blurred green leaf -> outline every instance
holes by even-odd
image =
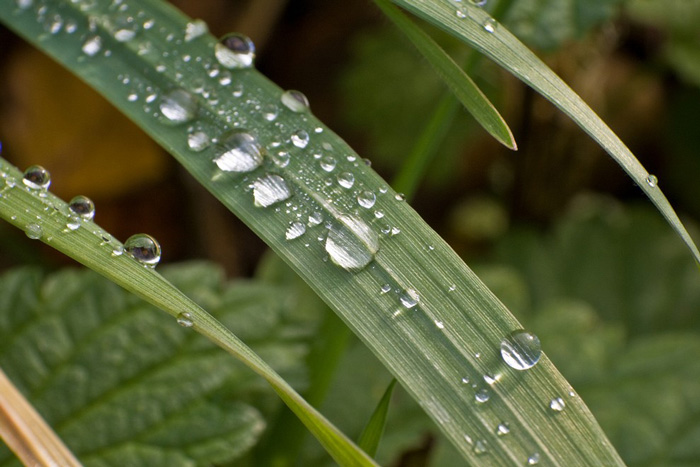
[[[383,434],[393,391],[397,381],[392,379],[369,420],[358,440],[358,445],[371,456],[375,455]]]
[[[5,274],[0,281],[0,365],[85,465],[204,465],[233,461],[256,444],[266,424],[253,402],[270,411],[269,404],[280,404],[261,379],[202,337],[177,326],[170,317],[90,271],[65,270],[45,277],[36,269],[20,269]],[[171,281],[205,306],[248,342],[289,380],[303,385],[306,379],[300,363],[308,348],[303,337],[309,334],[309,323],[294,317],[285,287],[249,282],[223,285],[221,270],[207,264],[190,264],[163,271]],[[13,459],[5,447],[0,454],[3,464]]]

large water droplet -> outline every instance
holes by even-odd
[[[92,200],[87,197],[80,195],[75,197],[70,201],[69,205],[69,209],[76,214],[81,218],[88,221],[93,219],[95,214],[95,206]]]
[[[101,50],[102,44],[102,40],[100,36],[92,36],[85,41],[82,46],[82,51],[87,55],[91,57],[97,54]]]
[[[254,202],[257,207],[267,207],[287,199],[291,196],[291,192],[285,180],[280,175],[267,175],[256,180],[253,185]]]
[[[533,367],[539,361],[541,354],[541,346],[539,338],[534,334],[523,330],[519,330],[512,333],[501,341],[500,351],[502,358],[507,365],[517,370],[526,370]]]
[[[135,234],[128,239],[124,244],[124,248],[126,252],[140,263],[150,268],[154,268],[160,260],[161,256],[161,249],[159,244],[156,239],[146,234]]]
[[[28,224],[25,229],[25,233],[27,237],[34,240],[39,239],[41,238],[43,234],[43,230],[41,226],[37,224]]]
[[[215,56],[219,63],[225,67],[231,69],[235,69],[248,68],[252,66],[255,58],[255,47],[250,38],[242,34],[233,33],[225,36],[215,45]]]
[[[32,165],[25,170],[22,182],[28,187],[35,190],[46,190],[49,188],[51,181],[50,173],[44,168],[38,165]]]
[[[292,240],[297,238],[303,235],[306,231],[306,226],[302,223],[297,221],[293,221],[289,226],[285,234],[285,238],[288,240]]]
[[[263,149],[258,142],[256,138],[245,130],[233,130],[225,135],[221,140],[219,145],[220,151],[219,155],[213,160],[220,169],[227,172],[249,172],[255,169],[261,165],[263,160]]]
[[[308,145],[310,137],[307,132],[303,130],[299,130],[291,135],[291,140],[294,146],[304,149]]]
[[[195,117],[197,110],[197,102],[194,96],[184,89],[175,89],[163,95],[160,104],[160,110],[163,116],[171,122],[177,124],[189,121]]]
[[[658,184],[658,179],[655,175],[651,174],[646,178],[647,185],[648,184],[650,187],[655,188]]]
[[[406,309],[410,309],[415,307],[419,303],[420,299],[419,295],[415,290],[411,289],[407,289],[399,296],[399,300]]]
[[[358,270],[363,268],[371,262],[379,248],[379,239],[377,234],[362,220],[347,216],[341,216],[339,219],[340,223],[332,226],[329,230],[328,235],[326,239],[325,248],[332,262],[344,269],[351,270]]]
[[[376,195],[371,191],[361,191],[357,196],[357,200],[359,205],[364,208],[369,209],[373,207],[376,201]]]
[[[194,322],[192,317],[190,313],[188,312],[182,312],[178,314],[177,319],[177,323],[181,326],[187,328],[189,328],[193,326]]]
[[[551,400],[549,405],[550,409],[556,412],[562,412],[565,408],[565,401],[560,397],[558,397]]]
[[[281,102],[288,108],[294,112],[300,113],[308,110],[309,106],[309,102],[305,95],[299,91],[293,90],[288,90],[283,93],[281,97]]]

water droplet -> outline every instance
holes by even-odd
[[[565,401],[560,397],[558,397],[551,400],[549,405],[550,409],[556,412],[562,412],[565,408]]]
[[[385,294],[391,291],[391,285],[387,283],[387,284],[382,285],[380,292],[381,294]]]
[[[127,42],[133,39],[136,35],[138,31],[138,25],[131,16],[125,16],[121,15],[123,16],[118,16],[113,27],[113,37],[119,42]]]
[[[483,22],[482,26],[486,32],[490,33],[494,33],[496,29],[497,25],[497,22],[492,18],[488,18]]]
[[[35,190],[47,190],[51,183],[50,173],[44,168],[38,165],[32,165],[25,170],[22,182],[28,187]]]
[[[415,307],[419,302],[420,298],[416,291],[412,289],[407,289],[399,296],[399,300],[406,309],[410,309]]]
[[[91,57],[97,54],[101,50],[102,46],[102,40],[100,36],[92,36],[85,41],[82,46],[82,51],[87,55]]]
[[[354,175],[352,173],[346,172],[342,172],[344,173],[339,174],[337,178],[338,184],[342,187],[348,189],[349,189],[353,186],[355,179]]]
[[[132,236],[125,242],[124,247],[126,252],[140,263],[150,268],[154,268],[160,260],[161,256],[161,248],[156,239],[146,234],[136,234]]]
[[[207,148],[210,144],[210,138],[208,134],[202,131],[193,131],[188,134],[187,141],[188,146],[192,151],[199,152]]]
[[[378,235],[365,223],[361,220],[347,216],[341,216],[339,219],[340,223],[332,226],[329,230],[325,245],[325,249],[333,263],[347,270],[358,270],[363,268],[371,262],[379,248],[379,242]]]
[[[445,325],[443,321],[438,320],[434,320],[434,322],[437,328],[440,329],[444,329],[445,327]]]
[[[95,206],[92,200],[84,196],[80,195],[75,197],[70,201],[69,205],[69,209],[83,219],[89,221],[93,219],[95,214]]]
[[[321,212],[316,211],[314,212],[308,216],[308,225],[311,226],[319,225],[323,221],[323,217]]]
[[[361,191],[357,196],[357,201],[360,206],[364,208],[369,209],[373,207],[376,201],[376,195],[371,191]]]
[[[279,108],[276,105],[272,104],[266,104],[262,109],[261,111],[264,119],[268,121],[274,121],[277,117],[279,112]]]
[[[274,154],[272,158],[276,166],[283,168],[287,166],[289,166],[288,165],[290,161],[290,155],[288,152],[284,151],[279,151],[275,156]]]
[[[532,455],[528,457],[527,462],[528,465],[535,465],[539,463],[540,457],[539,453],[533,453]]]
[[[483,403],[487,402],[490,398],[490,393],[487,388],[482,388],[484,389],[481,389],[475,393],[475,399],[477,403]]]
[[[648,184],[650,187],[655,188],[658,184],[658,179],[655,175],[651,174],[646,178],[647,185]]]
[[[80,216],[73,214],[74,215],[69,215],[66,224],[66,230],[68,231],[72,231],[76,230],[80,227],[81,223],[81,220]]]
[[[288,240],[292,240],[297,238],[303,235],[306,231],[306,226],[300,222],[296,221],[291,223],[287,230],[284,237]]]
[[[41,238],[43,234],[43,230],[41,226],[37,224],[28,224],[25,229],[25,233],[27,237],[31,239],[36,240]]]
[[[16,0],[16,3],[19,9],[24,10],[30,8],[33,4],[33,0]]]
[[[298,113],[303,112],[308,110],[309,106],[309,102],[305,95],[299,91],[293,90],[288,90],[283,93],[281,97],[281,102],[288,108],[294,112]]]
[[[256,180],[253,185],[254,204],[258,207],[268,207],[282,201],[286,200],[291,196],[291,192],[285,180],[280,175],[267,175]]]
[[[263,160],[263,149],[259,144],[256,138],[245,130],[233,130],[224,136],[219,144],[220,152],[219,156],[213,160],[222,171],[243,173],[252,171],[261,165]]]
[[[190,313],[188,312],[182,312],[178,314],[177,319],[177,323],[181,326],[187,328],[189,328],[193,326],[194,322],[192,317]]]
[[[189,42],[207,33],[208,31],[208,26],[202,19],[197,19],[187,23],[185,30],[185,41]]]
[[[496,383],[498,379],[498,377],[495,377],[488,374],[485,374],[483,377],[484,380],[487,384],[492,385]]]
[[[398,201],[405,201],[405,195],[402,193],[398,193],[395,195],[395,199]]]
[[[116,257],[121,256],[124,252],[124,247],[121,245],[115,245],[112,250],[111,255],[111,256]]]
[[[497,426],[496,430],[496,434],[499,436],[504,436],[510,433],[510,428],[508,423],[506,422],[502,422]]]
[[[462,378],[461,381],[464,384],[469,384],[470,382],[470,381],[469,377],[466,376]]]
[[[458,18],[463,19],[467,17],[467,11],[461,8],[455,11],[455,14]]]
[[[476,6],[481,7],[485,6],[487,2],[487,0],[470,0],[471,3]]]
[[[184,89],[175,89],[163,95],[160,104],[160,110],[163,116],[173,123],[183,123],[189,121],[195,117],[197,110],[197,102],[194,96]]]
[[[487,453],[487,444],[485,440],[477,440],[474,445],[473,450],[474,454],[478,455],[482,455],[486,453]]]
[[[309,141],[309,134],[303,130],[299,130],[291,135],[291,140],[294,146],[300,148],[304,148],[308,145]]]
[[[233,33],[225,36],[215,45],[215,54],[216,58],[221,65],[230,69],[236,69],[249,68],[253,65],[255,57],[255,47],[250,38],[242,34]]]
[[[320,161],[320,166],[323,170],[327,172],[331,172],[335,169],[336,165],[336,160],[331,156],[324,156]]]
[[[535,334],[522,330],[518,330],[513,332],[501,342],[500,350],[502,358],[507,365],[517,370],[526,370],[536,365],[540,358],[541,354],[541,346],[539,338]]]

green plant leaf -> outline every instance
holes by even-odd
[[[371,456],[375,455],[384,431],[388,412],[392,394],[397,381],[393,379],[388,386],[358,440],[358,445]]]
[[[204,339],[175,325],[170,318],[90,271],[65,270],[45,277],[36,269],[20,269],[3,275],[0,280],[0,363],[8,375],[86,465],[107,465],[118,459],[138,465],[198,465],[233,461],[256,444],[266,424],[257,409],[245,402],[233,402],[228,388],[246,388],[252,374]],[[241,306],[241,296],[256,294],[262,300],[271,293],[271,288],[238,286],[224,292],[221,287],[221,273],[210,267],[183,268],[177,275],[196,272],[199,282],[175,280],[185,290],[207,296],[209,302],[219,302],[220,318],[236,322],[243,315],[267,329],[259,334],[269,339],[275,328],[265,323],[280,310],[271,309],[267,316],[251,312],[261,307],[253,300]],[[294,352],[293,344],[276,341],[276,355]],[[12,458],[10,452],[3,448],[0,463],[6,465]],[[223,400],[217,393],[227,394]]]
[[[488,132],[499,142],[510,149],[516,150],[517,146],[509,127],[493,105],[472,80],[433,39],[403,14],[387,0],[374,0],[377,5],[396,27],[400,29],[426,59],[449,88],[454,95],[481,125]]]
[[[447,2],[426,2],[422,0],[394,0],[394,2],[464,41],[493,60],[544,96],[571,118],[587,133],[601,145],[645,193],[685,243],[697,262],[700,266],[700,252],[668,201],[660,189],[657,181],[639,162],[631,152],[617,136],[574,91],[569,88],[560,78],[503,26],[494,20],[482,9],[466,4],[464,18],[456,17],[454,7]]]

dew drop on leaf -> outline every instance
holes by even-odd
[[[161,248],[156,239],[149,235],[145,234],[135,234],[128,239],[124,244],[124,248],[126,252],[140,263],[149,268],[154,268],[160,260],[161,256]]]
[[[28,188],[35,190],[47,190],[51,183],[51,177],[49,172],[41,166],[37,165],[32,165],[25,170],[22,181]]]
[[[218,147],[218,156],[214,159],[214,163],[223,171],[244,173],[249,172],[260,166],[263,160],[263,149],[258,142],[256,138],[245,130],[233,130],[222,137]]]
[[[412,289],[407,289],[399,296],[399,300],[404,308],[409,309],[413,308],[420,302],[420,298],[416,291]]]
[[[41,226],[37,224],[33,223],[32,224],[28,224],[25,229],[25,233],[27,237],[34,240],[39,239],[41,238],[43,234],[43,230]]]
[[[95,206],[92,200],[87,197],[82,195],[78,195],[71,200],[69,204],[69,209],[74,213],[79,216],[83,219],[89,221],[93,219],[95,214]]]
[[[303,235],[306,231],[306,226],[302,223],[297,221],[293,221],[289,226],[285,234],[285,238],[288,240],[292,240],[297,238]]]
[[[80,228],[81,223],[81,219],[78,215],[74,214],[71,215],[70,214],[66,223],[66,230],[69,231],[74,231]]]
[[[320,166],[323,170],[327,172],[331,172],[335,169],[336,165],[336,160],[331,156],[324,156],[320,161]]]
[[[86,55],[91,57],[97,54],[101,50],[102,46],[102,40],[100,36],[92,36],[85,41],[82,46],[82,50]]]
[[[517,330],[502,340],[500,348],[501,356],[505,363],[512,368],[519,370],[526,370],[536,365],[541,356],[541,346],[539,338],[535,334],[522,330]]]
[[[494,33],[496,29],[497,25],[496,21],[492,18],[488,18],[483,22],[482,26],[485,31],[489,33]]]
[[[207,148],[210,144],[210,138],[208,134],[203,131],[193,131],[188,134],[187,141],[188,146],[191,150],[195,152],[199,152]]]
[[[309,102],[307,98],[304,94],[299,91],[293,90],[288,90],[283,93],[281,97],[281,101],[286,107],[294,112],[298,113],[307,111],[309,107]]]
[[[362,220],[346,216],[340,216],[339,223],[330,227],[325,244],[325,249],[333,263],[346,270],[358,270],[363,268],[372,261],[379,248],[379,239],[377,234]]]
[[[221,38],[219,42],[215,45],[215,56],[218,62],[223,66],[230,69],[242,69],[249,68],[253,65],[255,57],[255,48],[254,44],[250,38],[242,34],[236,33],[231,33]]]
[[[490,398],[490,393],[487,389],[483,388],[485,389],[481,389],[475,393],[475,398],[476,402],[480,403],[484,403],[488,401]]]
[[[194,96],[184,89],[175,89],[164,94],[161,99],[160,106],[160,110],[163,116],[169,121],[176,124],[183,123],[191,120],[195,117],[197,110],[197,102]]]
[[[194,322],[192,317],[190,313],[186,312],[182,312],[178,314],[177,319],[177,323],[181,326],[187,328],[189,328],[193,326]]]
[[[651,174],[646,178],[647,185],[648,184],[650,187],[655,188],[658,184],[658,179],[655,175]]]
[[[539,453],[534,453],[528,457],[527,461],[527,465],[535,465],[539,463],[540,457]]]
[[[506,422],[502,422],[497,426],[496,430],[496,434],[499,436],[504,436],[510,433],[510,428],[508,423]]]
[[[189,42],[207,33],[208,29],[207,23],[200,19],[197,19],[187,23],[185,30],[185,41]]]
[[[338,184],[342,187],[348,189],[349,189],[353,186],[355,179],[354,175],[352,173],[346,172],[342,172],[344,173],[339,174],[337,178]]]
[[[473,450],[474,454],[478,455],[482,455],[487,453],[487,446],[486,441],[482,440],[477,440],[474,444]]]
[[[299,130],[291,135],[291,140],[294,146],[304,149],[308,144],[310,139],[309,134],[303,130]]]
[[[291,192],[284,178],[278,175],[267,175],[256,180],[253,184],[254,205],[258,207],[268,207],[285,200],[291,196]]]
[[[565,401],[560,397],[558,397],[551,400],[549,405],[550,409],[556,412],[562,412],[565,408]]]
[[[376,195],[371,191],[361,191],[357,196],[357,201],[360,206],[366,209],[369,209],[373,207],[376,201]]]
[[[487,0],[470,0],[471,3],[476,6],[481,7],[485,6],[487,2]]]

